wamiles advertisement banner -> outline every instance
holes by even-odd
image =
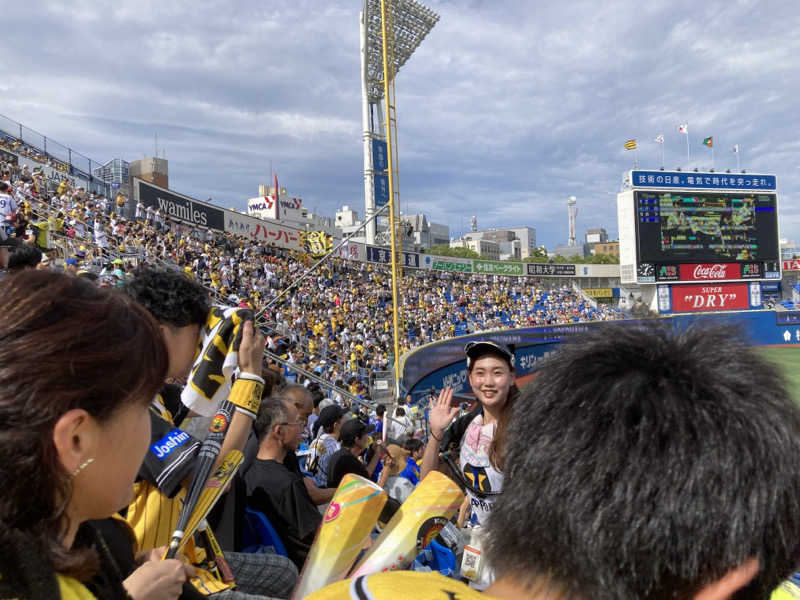
[[[225,231],[224,220],[224,211],[220,208],[154,185],[139,179],[134,179],[134,202],[140,202],[146,207],[152,207],[159,210],[164,217],[168,217],[194,225],[218,231]]]

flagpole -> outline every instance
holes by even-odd
[[[711,150],[712,166],[711,165],[712,170],[713,170],[715,166],[714,156],[713,139],[712,140]]]
[[[689,132],[688,122],[687,120],[686,129],[686,133],[687,155],[687,170],[688,168],[689,170],[691,161],[690,156],[690,155]]]
[[[662,148],[661,155],[662,153],[661,168],[663,169],[665,165],[664,150],[664,145],[665,143],[662,138],[661,147]]]
[[[736,159],[737,157],[737,171],[740,171],[740,147],[737,143]]]
[[[636,148],[634,148],[635,153],[634,156],[635,156],[634,163],[634,169],[638,169],[638,144]]]

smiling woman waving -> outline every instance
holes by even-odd
[[[514,384],[514,359],[512,351],[506,345],[488,339],[468,343],[465,347],[469,383],[478,402],[474,410],[453,422],[459,408],[451,406],[453,390],[447,386],[430,405],[429,422],[430,434],[421,465],[421,478],[436,467],[440,450],[447,456],[457,451],[457,464],[452,465],[465,488],[469,499],[468,526],[478,529],[483,527],[491,511],[494,498],[502,491],[505,438],[514,403],[520,392]],[[475,587],[483,590],[491,581],[491,574],[485,568],[475,581]]]

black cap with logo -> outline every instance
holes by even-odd
[[[514,369],[514,355],[507,345],[489,339],[471,341],[466,344],[464,349],[467,359],[467,369],[471,368],[472,363],[479,358],[486,355],[494,355],[499,356],[506,360],[511,368]]]

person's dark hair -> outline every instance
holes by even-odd
[[[262,399],[270,396],[274,387],[282,385],[283,377],[276,369],[264,366],[262,367],[261,376],[265,383],[262,392]]]
[[[489,523],[488,558],[500,576],[510,576],[529,586],[548,580],[566,596],[597,599],[639,599],[690,598],[702,585],[716,580],[751,557],[758,558],[760,570],[756,579],[736,598],[765,598],[800,562],[800,461],[800,410],[793,402],[777,369],[744,344],[735,331],[695,326],[681,332],[666,325],[651,322],[639,327],[620,325],[605,327],[563,346],[542,368],[526,389],[509,425],[504,491],[495,504]]]
[[[23,244],[14,247],[9,255],[8,264],[8,268],[11,272],[27,268],[31,269],[36,267],[41,261],[42,257],[42,253],[40,249],[34,246],[27,244]]]
[[[375,410],[376,410],[376,415],[379,417],[383,417],[386,411],[386,407],[382,404],[378,404]]]
[[[89,271],[82,271],[77,274],[78,277],[82,278],[94,283],[98,282],[99,278],[97,274],[93,272]]]
[[[262,400],[258,410],[257,417],[253,424],[254,431],[259,442],[265,438],[274,425],[287,422],[289,414],[288,405],[291,403],[289,399],[282,396],[274,396]]]
[[[399,416],[405,416],[405,408],[404,410],[403,406],[398,406],[395,410],[395,416],[401,417]]]
[[[53,439],[53,429],[60,416],[72,409],[82,408],[100,422],[107,422],[119,410],[133,402],[150,403],[166,376],[168,358],[157,323],[143,308],[122,294],[102,289],[83,279],[49,270],[27,270],[11,276],[0,287],[0,362],[0,455],[3,459],[0,469],[0,528],[24,532],[38,552],[52,562],[56,571],[80,577],[90,574],[97,564],[94,552],[68,551],[59,541],[69,519],[65,511],[72,494],[71,478],[60,463]]]
[[[420,439],[414,438],[409,438],[404,444],[404,449],[407,450],[411,453],[420,449],[424,447],[424,443]]]
[[[326,398],[325,394],[321,389],[311,390],[312,398],[315,407],[318,407],[320,402]]]
[[[135,271],[134,277],[123,286],[124,291],[147,309],[159,322],[179,327],[195,324],[204,325],[210,306],[206,291],[199,283],[186,276],[183,272],[166,268],[146,266]]]

